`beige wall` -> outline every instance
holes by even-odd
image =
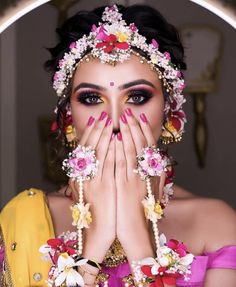
[[[236,162],[235,150],[236,130],[234,124],[236,117],[236,95],[234,90],[235,74],[232,69],[236,66],[236,59],[234,55],[236,48],[235,30],[216,16],[206,10],[187,0],[172,1],[168,0],[146,0],[145,3],[152,5],[159,9],[171,22],[179,27],[188,24],[206,24],[218,28],[224,35],[224,53],[222,59],[220,78],[217,92],[207,96],[207,117],[209,133],[209,142],[206,167],[202,169],[198,168],[194,152],[192,128],[193,122],[192,101],[190,96],[185,106],[188,118],[185,135],[183,141],[172,149],[176,159],[179,163],[175,182],[197,194],[222,198],[232,205],[236,207],[234,177]],[[12,117],[12,109],[3,116],[6,123],[2,123],[1,128],[10,122],[16,130],[15,143],[17,156],[11,160],[13,165],[15,159],[16,181],[13,177],[14,173],[9,166],[1,170],[1,178],[6,181],[1,181],[1,195],[1,205],[11,198],[13,194],[29,187],[36,187],[51,191],[55,187],[43,178],[39,141],[38,124],[38,118],[42,116],[51,116],[57,99],[50,85],[49,75],[43,69],[42,65],[48,57],[48,53],[44,48],[53,46],[56,42],[54,32],[57,20],[56,10],[49,4],[45,4],[22,18],[14,25],[16,46],[14,50],[5,51],[5,56],[11,57],[16,52],[15,79],[16,84],[13,90],[12,104],[16,98],[16,108],[15,121]],[[8,61],[1,61],[2,71],[1,80],[5,79],[5,89],[12,84],[10,71],[6,82],[6,78],[3,74],[8,65]],[[91,8],[91,3],[105,4],[109,1],[80,1],[76,8]],[[7,140],[1,150],[1,162],[12,149],[12,144],[7,145]],[[2,42],[10,32],[10,28],[1,35]],[[5,189],[7,185],[6,179],[11,182],[9,189]],[[1,99],[7,96],[6,92],[1,93]],[[2,107],[2,111],[6,109]]]

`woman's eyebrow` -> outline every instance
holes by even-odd
[[[154,84],[144,79],[138,79],[140,80],[136,80],[122,85],[118,87],[121,90],[129,88],[133,86],[142,84],[150,86],[150,87],[155,88]]]
[[[83,88],[90,88],[95,89],[101,91],[107,90],[103,87],[95,84],[83,82],[81,83],[74,88],[74,92],[75,92],[80,89]]]

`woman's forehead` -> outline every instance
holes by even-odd
[[[106,84],[110,86],[120,85],[123,83],[134,81],[138,79],[145,79],[153,83],[155,86],[160,85],[160,80],[159,80],[157,72],[152,70],[149,64],[140,62],[140,58],[134,55],[132,55],[130,59],[125,61],[122,63],[119,62],[115,65],[111,65],[107,63],[103,63],[98,59],[90,58],[88,62],[84,61],[79,65],[75,73],[74,78],[73,86],[78,84],[82,82],[87,82],[101,84]]]

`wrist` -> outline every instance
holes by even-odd
[[[118,234],[118,238],[124,250],[126,255],[129,262],[131,262],[134,260],[140,260],[147,257],[155,257],[155,249],[153,243],[152,237],[152,233],[148,231],[148,227],[146,224],[144,225],[141,224],[137,225],[138,224],[131,226],[130,227],[122,231],[124,232]]]

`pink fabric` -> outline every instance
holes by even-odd
[[[224,247],[214,252],[206,252],[199,256],[195,256],[191,269],[191,275],[190,280],[186,281],[184,279],[178,278],[176,286],[179,287],[186,287],[184,286],[193,287],[202,287],[203,285],[207,269],[214,268],[223,268],[236,269],[236,245],[229,245]],[[131,273],[130,268],[128,263],[122,263],[118,267],[110,268],[103,267],[102,271],[106,273],[110,274],[109,285],[113,287],[123,287],[124,285],[121,279]]]

